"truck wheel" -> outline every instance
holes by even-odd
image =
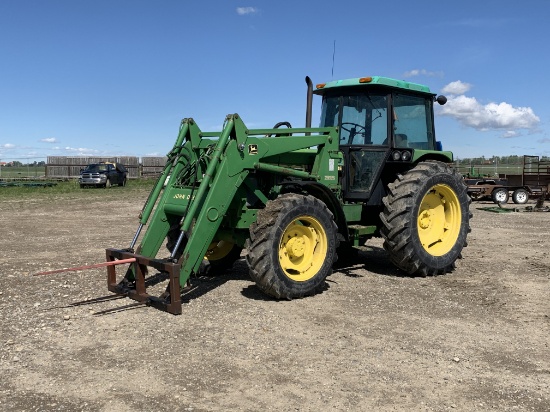
[[[512,195],[512,199],[515,204],[523,204],[527,203],[529,198],[529,194],[528,191],[522,188],[519,188],[514,191]]]
[[[509,193],[507,189],[505,188],[498,188],[494,190],[493,191],[491,195],[491,196],[494,203],[507,203],[509,198]]]
[[[120,184],[119,182],[119,186],[125,187],[127,182],[127,178],[124,178]]]
[[[338,245],[337,228],[332,214],[325,204],[313,196],[287,193],[268,203],[264,209],[258,211],[256,221],[250,228],[250,238],[247,242],[248,253],[247,258],[251,277],[263,292],[278,299],[292,299],[314,294],[321,290],[324,285],[326,277],[331,274],[333,264],[336,258],[336,249]]]
[[[393,264],[409,274],[421,276],[436,275],[449,272],[454,269],[456,259],[461,258],[461,251],[466,245],[467,235],[470,231],[469,220],[471,216],[469,209],[470,198],[467,194],[467,188],[461,176],[444,163],[436,161],[428,161],[420,163],[404,175],[399,175],[396,181],[388,185],[388,194],[383,200],[384,208],[380,216],[382,222],[381,233],[384,240],[384,246]]]

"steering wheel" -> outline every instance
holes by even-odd
[[[350,132],[350,134],[353,128],[347,128],[343,126],[345,125],[351,125],[359,128],[363,130],[362,134],[363,133],[367,132],[366,131],[365,127],[359,124],[355,123],[347,122],[343,122],[340,127],[344,130]],[[355,132],[356,134],[360,134],[356,131]]]
[[[359,124],[350,122],[345,122],[340,125],[341,129],[346,131],[350,133],[349,138],[350,145],[355,135],[362,134],[364,137],[366,133],[366,128],[363,126]],[[344,125],[350,125],[353,127],[348,128],[344,127]],[[341,138],[341,140],[345,140],[345,136],[344,138]]]

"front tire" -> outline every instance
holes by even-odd
[[[426,161],[420,163],[404,175],[399,175],[396,181],[388,185],[389,194],[383,199],[384,209],[380,216],[382,222],[381,233],[384,240],[384,247],[389,254],[390,260],[399,268],[411,275],[428,276],[446,273],[454,269],[456,259],[461,258],[461,251],[466,245],[467,235],[470,231],[469,220],[471,216],[469,209],[470,198],[467,194],[467,188],[461,176],[446,164],[438,161]]]
[[[214,276],[222,273],[232,268],[233,264],[239,259],[242,251],[242,247],[240,247],[234,243],[226,241],[218,241],[214,240],[209,246],[203,261],[202,269],[201,273],[210,276]]]
[[[198,270],[197,275],[217,276],[232,268],[233,264],[239,259],[243,248],[231,242],[213,240],[209,246]],[[166,239],[167,239],[166,248],[172,253],[175,247],[180,234],[179,224],[174,224],[168,231]],[[183,253],[185,246],[186,240],[183,241],[173,258],[179,260]]]
[[[337,228],[332,214],[324,203],[313,196],[287,193],[268,203],[264,209],[258,211],[256,222],[250,227],[250,238],[247,242],[248,253],[247,258],[251,277],[263,292],[278,299],[292,299],[314,294],[320,291],[324,285],[326,277],[332,273],[332,266],[336,258],[337,238]]]

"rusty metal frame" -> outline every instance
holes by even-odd
[[[182,307],[180,291],[180,278],[181,264],[175,263],[161,259],[153,259],[124,250],[109,248],[106,251],[106,258],[109,263],[118,259],[127,259],[134,258],[137,260],[132,263],[134,269],[135,279],[135,288],[124,287],[120,282],[117,282],[116,269],[114,265],[107,267],[107,278],[108,290],[116,294],[126,296],[136,301],[141,302],[172,314],[178,315],[182,313]],[[161,272],[167,272],[169,279],[168,291],[168,296],[151,296],[146,292],[145,275],[147,272],[147,267],[152,267]]]

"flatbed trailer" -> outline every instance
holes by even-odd
[[[550,192],[550,161],[541,160],[539,156],[524,155],[523,162],[523,169],[521,175],[499,175],[499,178],[495,179],[485,177],[473,178],[469,177],[465,179],[469,196],[474,200],[490,199],[497,203],[507,203],[510,196],[515,204],[525,204],[530,198],[547,197]]]
[[[530,196],[534,194],[533,190],[528,185],[509,185],[507,179],[491,179],[482,178],[478,179],[465,179],[468,195],[474,200],[491,199],[495,203],[507,203],[510,196],[515,204],[524,204],[528,202]]]

